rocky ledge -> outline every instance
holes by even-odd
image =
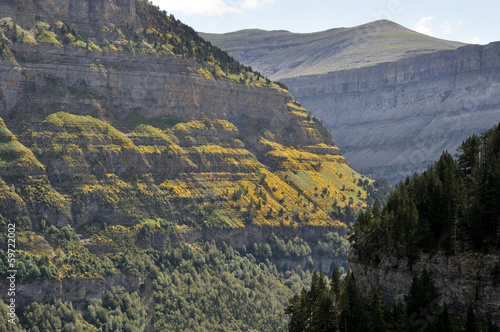
[[[486,320],[491,319],[494,324],[500,325],[500,253],[487,254],[466,252],[455,255],[447,255],[440,253],[430,256],[428,254],[420,256],[410,267],[408,259],[385,255],[378,264],[362,262],[358,258],[355,252],[350,252],[349,263],[356,279],[358,288],[362,295],[367,297],[374,282],[378,285],[385,302],[390,307],[394,307],[397,302],[404,302],[404,296],[408,294],[414,276],[421,273],[424,268],[430,272],[440,293],[440,304],[446,304],[450,313],[465,316],[468,307],[471,303],[476,316]]]

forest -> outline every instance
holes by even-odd
[[[467,251],[489,252],[500,249],[500,193],[498,189],[500,184],[500,127],[496,125],[480,136],[473,135],[464,141],[455,157],[445,151],[439,160],[421,174],[417,174],[398,184],[383,207],[378,204],[360,214],[352,230],[351,239],[354,248],[362,259],[369,260],[388,252],[394,252],[399,256],[414,259],[422,252],[427,253],[444,252],[451,255]]]

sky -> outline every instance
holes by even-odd
[[[313,32],[342,27],[352,27],[380,19],[388,19],[413,30],[439,38],[477,44],[486,44],[493,41],[500,41],[500,0],[419,0],[253,0],[152,0],[153,3],[200,32],[224,33],[245,29],[257,28],[267,30],[286,30],[299,33]]]

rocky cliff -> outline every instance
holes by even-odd
[[[398,302],[404,303],[404,298],[409,292],[414,276],[420,274],[424,268],[430,272],[440,293],[439,305],[446,303],[450,313],[465,316],[469,304],[473,303],[473,308],[475,315],[487,321],[491,319],[494,324],[500,325],[500,291],[498,286],[500,281],[500,258],[499,254],[466,253],[450,256],[444,254],[422,255],[410,267],[407,259],[385,254],[377,264],[360,261],[355,252],[350,252],[349,263],[356,279],[358,287],[362,295],[368,297],[371,287],[376,283],[379,287],[385,303],[392,307]],[[423,308],[432,315],[432,308]]]
[[[206,35],[218,45],[226,49],[239,60],[279,79],[289,87],[294,96],[323,121],[335,135],[336,141],[352,167],[363,172],[385,177],[394,182],[423,169],[438,158],[444,149],[454,153],[459,144],[473,132],[479,134],[500,120],[498,92],[500,76],[498,58],[500,47],[498,43],[483,46],[475,45],[466,46],[428,38],[387,21],[378,21],[367,25],[349,29],[339,29],[321,33],[300,35],[282,32],[244,32],[222,35]],[[321,59],[315,58],[318,52],[323,55]],[[280,71],[269,71],[274,66]],[[264,49],[270,51],[264,55]]]
[[[500,43],[494,43],[484,46],[474,45],[462,47],[453,51],[443,51],[355,70],[340,71],[318,76],[306,76],[283,80],[291,87],[291,91],[327,125],[336,135],[337,142],[353,167],[361,171],[387,177],[393,181],[423,170],[429,164],[436,160],[444,149],[454,153],[463,140],[472,133],[480,134],[500,120],[500,101],[498,97],[500,86],[500,65],[498,58]]]

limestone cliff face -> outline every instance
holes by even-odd
[[[438,254],[431,256],[423,255],[414,262],[410,270],[407,259],[398,259],[394,256],[386,255],[376,264],[359,261],[355,252],[350,252],[349,263],[353,271],[359,290],[363,296],[368,296],[371,288],[375,282],[379,287],[386,304],[392,307],[398,302],[404,303],[404,296],[408,294],[414,276],[421,273],[424,268],[430,272],[440,293],[440,304],[446,303],[450,313],[465,316],[469,303],[473,305],[475,315],[485,320],[491,319],[493,323],[500,325],[500,286],[500,256],[496,254],[464,253],[453,256]]]
[[[40,17],[52,18],[56,18],[85,25],[89,27],[104,22],[123,25],[127,24],[136,25],[140,23],[140,17],[137,13],[136,0],[92,0],[84,1],[72,0],[68,1],[58,0],[23,0],[19,1],[13,0],[7,0],[0,3],[0,14],[4,17],[17,17],[20,24],[27,23],[33,23],[36,15]]]
[[[443,150],[453,153],[463,140],[473,133],[481,133],[500,120],[500,43],[493,43],[484,46],[474,45],[462,47],[452,51],[443,51],[364,68],[340,71],[316,76],[305,76],[283,80],[290,88],[294,95],[335,133],[337,143],[353,167],[364,172],[385,176],[394,181],[422,170],[429,164],[437,159]]]
[[[357,27],[336,29],[310,34],[295,34],[284,31],[245,30],[226,34],[203,34],[206,38],[227,51],[238,60],[286,84],[295,97],[318,118],[322,119],[335,136],[337,143],[349,162],[355,169],[378,176],[383,176],[394,182],[414,173],[423,170],[445,150],[454,153],[458,145],[472,133],[479,134],[500,120],[500,109],[499,88],[500,75],[499,60],[500,46],[498,42],[484,46],[463,44],[432,38],[404,28],[392,22],[382,20]]]
[[[108,121],[118,127],[125,116],[134,112],[145,117],[158,118],[176,117],[185,122],[204,117],[226,119],[238,126],[244,142],[250,143],[250,147],[256,149],[257,140],[267,131],[272,132],[277,141],[289,144],[305,146],[323,143],[334,144],[332,136],[326,128],[318,122],[314,126],[321,134],[317,136],[311,136],[301,122],[301,118],[288,111],[287,104],[294,101],[289,93],[275,89],[241,84],[225,80],[206,80],[194,69],[198,65],[193,61],[180,59],[174,56],[164,57],[131,54],[124,58],[120,52],[93,52],[74,47],[55,47],[51,45],[31,45],[19,44],[12,51],[25,62],[16,63],[1,63],[0,79],[3,85],[0,112],[5,118],[21,110],[29,113],[35,120],[44,116],[37,110],[44,109],[51,112],[71,109],[74,113],[91,115]]]
[[[141,282],[141,278],[130,275],[126,276],[120,275],[113,275],[100,279],[89,279],[75,278],[58,280],[50,279],[43,280],[30,283],[26,283],[17,285],[16,294],[16,302],[23,304],[29,304],[33,302],[46,302],[51,301],[54,297],[63,301],[76,301],[89,300],[93,298],[101,298],[105,292],[113,287],[124,287],[131,291],[138,291]],[[6,294],[2,294],[2,298],[7,299]]]

